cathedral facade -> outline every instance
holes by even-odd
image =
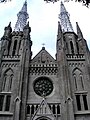
[[[72,26],[70,22],[68,14],[62,2],[61,5],[61,11],[60,16],[61,20],[58,24],[58,29],[56,47],[56,58],[54,59],[43,46],[41,50],[33,59],[32,56],[32,42],[30,36],[31,29],[26,21],[28,17],[27,10],[27,3],[25,2],[21,10],[18,15],[19,17],[15,26],[16,26],[14,31],[12,31],[11,22],[4,30],[4,34],[1,40],[0,57],[0,120],[90,120],[90,53],[87,44],[86,40],[85,40],[78,24],[76,22],[77,30],[77,35],[73,30]],[[22,16],[19,15],[24,15],[22,20]],[[20,20],[21,19],[21,23]]]

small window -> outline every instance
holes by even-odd
[[[19,55],[19,52],[21,44],[21,39],[19,42],[18,53]]]
[[[60,114],[60,105],[58,105],[57,108],[57,114]]]
[[[76,42],[77,50],[78,55],[79,53],[79,49],[78,42]]]
[[[12,55],[13,57],[15,54],[17,44],[17,40],[15,40],[14,43]]]
[[[11,44],[11,39],[8,43],[8,55],[9,55]]]
[[[12,86],[12,82],[13,76],[12,74],[9,79],[9,86],[8,90],[11,91]]]
[[[11,97],[12,96],[8,95],[6,97],[6,102],[5,111],[9,111],[10,105],[10,101]]]
[[[76,95],[77,109],[80,111],[81,110],[81,106],[80,99],[80,95]]]
[[[56,114],[55,107],[55,105],[53,105],[53,114]]]
[[[4,75],[4,78],[2,87],[2,91],[6,90],[5,89],[6,82],[7,76],[8,75]]]
[[[71,51],[72,54],[74,54],[74,50],[73,43],[74,42],[70,41]]]
[[[83,79],[82,75],[80,75],[81,85],[81,86],[84,91]]]
[[[38,109],[38,105],[36,105],[36,111]]]
[[[0,95],[0,111],[2,111],[4,98],[4,95]]]
[[[34,105],[32,105],[31,110],[31,114],[34,114]]]
[[[74,76],[74,80],[76,91],[77,89],[77,84],[76,75],[74,73],[73,78]]]
[[[83,99],[84,107],[85,110],[88,110],[87,98],[87,95],[82,95]]]
[[[28,104],[27,109],[27,114],[30,114],[30,106]]]

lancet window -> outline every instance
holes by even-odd
[[[73,43],[74,42],[70,41],[71,53],[74,54],[74,48]]]
[[[76,42],[77,50],[78,55],[79,53],[79,47],[78,42]]]
[[[11,39],[8,43],[8,55],[9,55],[11,44]]]
[[[5,89],[6,82],[7,76],[7,75],[5,73],[3,81],[2,90],[3,92]]]
[[[7,92],[11,91],[13,79],[13,71],[10,69],[6,71],[3,76],[2,86],[2,90],[3,92]]]
[[[17,40],[15,40],[14,43],[12,55],[13,57],[15,55],[17,44]]]
[[[14,76],[13,70],[9,68],[9,69],[6,70],[3,75],[3,77],[2,81],[3,79],[2,84],[2,89],[0,93],[0,111],[10,111],[10,107],[11,95],[12,88],[13,78],[13,74]]]
[[[19,51],[21,46],[21,39],[19,42],[18,53],[19,55]]]
[[[74,82],[75,90],[84,90],[84,86],[83,81],[84,83],[83,75],[82,71],[77,68],[75,70],[74,68],[73,74],[73,78]]]

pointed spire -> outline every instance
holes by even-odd
[[[76,22],[76,25],[78,38],[79,39],[83,38],[83,35],[80,28],[78,24],[78,22]]]
[[[12,33],[11,23],[10,21],[8,26],[4,28],[5,32],[4,31],[4,36],[10,37],[11,31]]]
[[[9,22],[9,24],[6,28],[5,26],[5,30],[11,29],[9,30],[12,31],[11,28],[11,22]]]
[[[25,0],[25,1],[21,10],[17,15],[17,21],[15,25],[15,31],[23,31],[24,26],[26,26],[27,20],[29,17],[28,13],[27,12],[27,1]]]
[[[25,2],[21,10],[22,12],[26,12],[27,10],[27,0],[25,0]]]
[[[61,8],[60,15],[60,19],[61,25],[63,32],[73,32],[73,28],[69,18],[69,15],[63,3],[62,2],[61,0],[61,6],[60,10]]]

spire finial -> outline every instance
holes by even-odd
[[[23,31],[24,26],[26,26],[27,20],[29,17],[28,13],[27,12],[27,0],[25,0],[25,1],[21,10],[17,15],[17,21],[15,25],[15,31],[20,31],[18,30]]]
[[[73,32],[73,28],[69,18],[69,15],[62,1],[61,2],[60,8],[61,6],[60,10],[61,9],[59,17],[60,17],[61,26],[63,31],[68,32]]]
[[[45,50],[45,43],[42,43],[42,49]]]
[[[4,31],[4,36],[10,36],[11,31],[12,33],[11,23],[10,21],[8,26],[4,28],[5,32]]]

